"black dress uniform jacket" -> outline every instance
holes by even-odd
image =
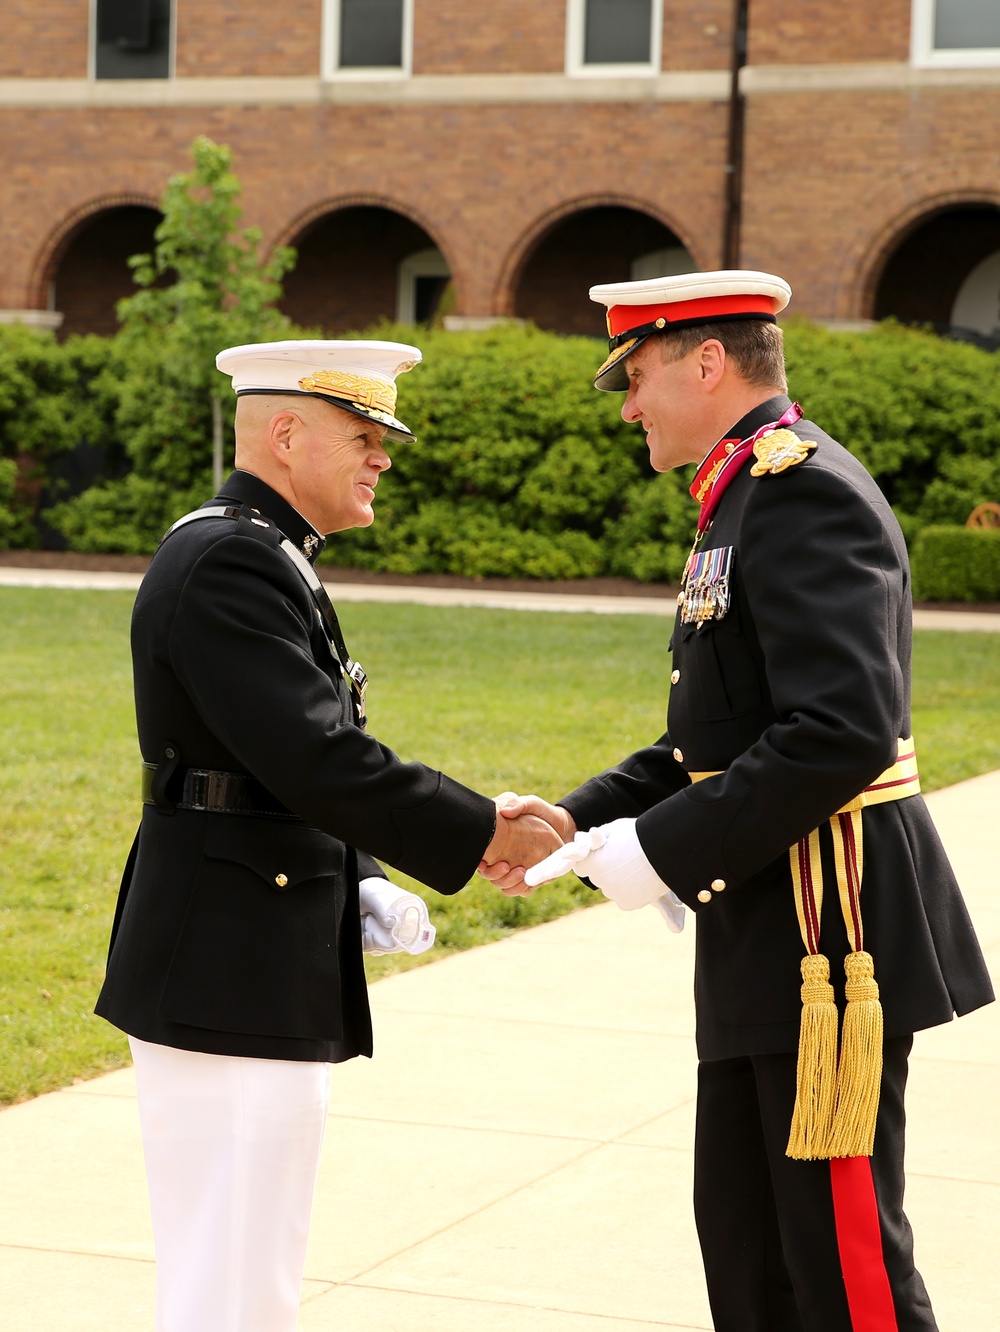
[[[793,433],[818,445],[804,461],[782,473],[754,478],[747,464],[724,493],[702,547],[732,547],[731,607],[721,619],[675,625],[667,733],[614,768],[588,781],[562,801],[582,829],[620,817],[636,817],[640,844],[659,875],[698,916],[696,964],[698,1047],[703,1060],[793,1051],[799,1031],[802,943],[793,898],[788,849],[859,793],[896,760],[898,738],[910,736],[911,597],[904,540],[889,505],[861,464],[813,423],[800,420]],[[864,873],[861,894],[865,947],[873,955],[888,1038],[935,1025],[987,1003],[993,997],[987,971],[955,878],[920,795],[864,810]],[[842,1002],[844,956],[850,951],[837,893],[828,823],[822,836],[825,884],[820,943]],[[741,440],[779,418],[791,402],[780,396],[763,403],[728,433]],[[688,772],[722,772],[691,785]]]
[[[307,585],[279,544],[284,533],[296,546],[323,547],[306,520],[270,488],[249,473],[235,472],[212,504],[244,506],[239,518],[206,518],[179,529],[162,543],[140,588],[133,615],[132,642],[138,735],[144,761],[161,764],[169,747],[178,763],[162,806],[146,805],[122,884],[98,1013],[139,1039],[192,1050],[271,1058],[336,1061],[371,1052],[371,1029],[362,960],[358,876],[381,873],[374,856],[444,893],[456,893],[472,875],[495,827],[494,803],[423,764],[405,763],[357,725],[350,694]],[[171,808],[184,770],[194,768],[249,774],[296,817],[282,819]]]

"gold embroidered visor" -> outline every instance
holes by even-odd
[[[390,433],[390,437],[412,442],[412,434],[395,416],[397,392],[394,382],[378,377],[348,371],[332,370],[321,370],[299,379],[299,388],[305,393],[331,398],[345,408],[385,426]]]

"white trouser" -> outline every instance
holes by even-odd
[[[131,1038],[157,1263],[157,1332],[295,1332],[312,1202],[330,1095],[329,1064],[221,1056],[164,1047]]]

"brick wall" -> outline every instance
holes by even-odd
[[[1000,86],[971,89],[939,89],[916,96],[887,92],[759,96],[748,99],[746,189],[742,261],[746,267],[774,268],[786,276],[796,292],[790,312],[823,319],[869,317],[874,313],[875,283],[888,257],[921,216],[978,200],[1000,206],[1000,160],[993,134],[986,129],[1000,118]]]
[[[177,28],[176,73],[179,77],[262,76],[319,76],[322,0],[287,0],[279,5],[267,0],[205,0],[194,3],[176,3]]]
[[[664,0],[662,48],[662,66],[664,71],[729,68],[731,60],[732,26],[734,11],[734,0]]]
[[[793,0],[750,0],[750,26],[749,59],[752,64],[808,64],[837,62],[908,61],[910,49],[911,0]]]
[[[0,78],[22,77],[41,78],[84,78],[87,74],[89,27],[89,5],[83,0],[5,0],[0,17]]]
[[[469,0],[414,0],[413,65],[414,74],[511,73],[562,72],[565,64],[566,16],[562,0],[503,0],[503,4],[487,3],[470,4]]]

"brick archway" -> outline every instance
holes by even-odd
[[[646,201],[615,194],[602,194],[569,201],[535,219],[521,234],[508,253],[495,290],[494,308],[502,315],[528,317],[543,327],[552,327],[566,332],[599,333],[601,321],[587,295],[589,286],[599,282],[629,280],[631,260],[650,251],[682,246],[700,266],[698,250],[672,217]]]
[[[414,300],[402,301],[400,283],[424,284],[423,300],[417,296],[418,317],[430,315],[448,282],[451,269],[447,254],[431,223],[411,208],[379,195],[361,194],[322,202],[301,214],[284,230],[277,243],[293,245],[300,253],[296,267],[286,278],[282,310],[300,325],[321,327],[328,334],[357,330],[384,319],[395,319],[401,303],[412,311]],[[444,264],[430,264],[428,274],[410,273],[407,261],[431,251],[444,256]]]
[[[56,283],[56,309],[60,298],[58,279],[61,271],[66,279],[65,261],[75,259],[74,267],[82,270],[71,285],[72,309],[64,311],[63,335],[82,331],[113,332],[116,326],[113,313],[115,301],[135,289],[125,260],[130,255],[153,247],[152,233],[161,217],[157,199],[139,193],[120,193],[96,198],[78,207],[56,226],[39,249],[29,281],[26,306],[33,309],[49,309],[51,284]],[[110,223],[110,235],[86,235],[104,223]]]
[[[991,227],[972,227],[973,233],[983,231],[982,237],[972,234],[954,240],[957,253],[942,265],[940,250],[935,248],[935,230],[947,238],[950,218],[953,222],[976,214],[996,218],[996,231],[1000,234],[1000,192],[976,190],[937,194],[915,202],[884,225],[872,238],[857,268],[858,277],[853,304],[860,318],[879,318],[896,312],[890,308],[890,293],[885,290],[894,261],[905,260],[908,248],[914,273],[919,271],[922,232],[929,255],[934,261],[934,291],[927,290],[927,315],[919,313],[915,304],[897,316],[915,322],[942,324],[947,320],[934,318],[934,312],[942,313],[964,276],[983,257],[979,250],[991,241],[985,234]]]

